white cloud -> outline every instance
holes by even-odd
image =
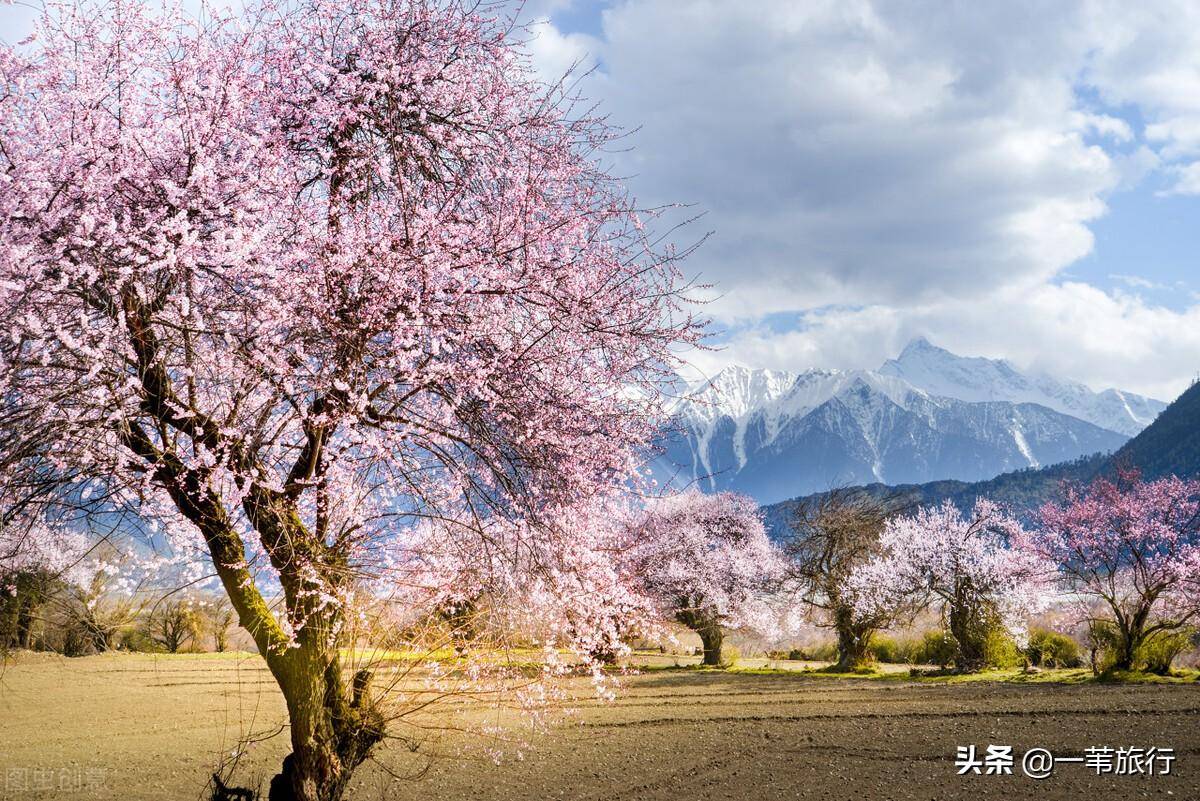
[[[1180,312],[1150,304],[1135,295],[1104,291],[1080,282],[1044,285],[1032,291],[1005,290],[975,301],[944,301],[902,308],[878,305],[855,309],[836,308],[807,313],[797,329],[778,333],[760,326],[737,331],[722,350],[692,354],[689,359],[698,371],[709,375],[731,362],[796,371],[812,367],[874,368],[898,353],[905,343],[920,334],[959,354],[1008,358],[1021,366],[1079,380],[1097,389],[1118,387],[1166,400],[1174,399],[1200,369],[1200,305]]]
[[[1117,281],[1135,289],[1141,289],[1159,291],[1166,291],[1172,289],[1169,285],[1159,282],[1153,281],[1141,276],[1122,274],[1110,274],[1109,278]]]
[[[1171,188],[1160,193],[1164,195],[1200,195],[1200,161],[1196,161],[1186,164],[1172,166],[1169,171],[1173,175],[1175,180]]]
[[[604,14],[604,92],[619,120],[642,126],[629,162],[637,190],[651,201],[690,201],[707,210],[716,235],[692,264],[722,289],[714,311],[725,319],[837,303],[912,303],[944,296],[967,297],[1002,286],[1037,284],[1090,251],[1093,237],[1086,223],[1104,213],[1103,194],[1119,185],[1122,173],[1110,155],[1085,139],[1099,129],[1119,137],[1126,132],[1109,119],[1077,109],[1072,84],[1085,44],[1062,43],[1054,32],[1027,31],[1018,16],[933,4],[924,10],[863,2],[797,4],[781,0],[729,4],[694,0],[632,0]]]
[[[1136,106],[1146,122],[1144,135],[1165,162],[1191,159],[1200,154],[1200,6],[1190,0],[1157,0],[1153,2],[1129,3],[1118,0],[1093,0],[1082,6],[1083,29],[1093,45],[1081,77],[1107,102],[1115,106],[1126,105]]]
[[[602,47],[594,37],[579,33],[562,34],[546,16],[533,18],[528,24],[530,34],[528,49],[541,80],[551,84],[556,84],[570,73],[574,76],[585,74],[595,66],[597,53]]]
[[[685,201],[709,212],[702,224],[716,235],[689,263],[717,292],[709,311],[739,331],[726,352],[695,357],[704,369],[731,361],[774,367],[874,366],[922,332],[954,349],[1038,364],[1098,386],[1115,385],[1169,398],[1181,390],[1200,360],[1200,307],[1164,309],[1135,296],[1063,280],[1066,268],[1094,248],[1091,223],[1107,212],[1107,198],[1157,172],[1173,180],[1171,192],[1200,192],[1194,156],[1200,153],[1200,5],[1182,0],[1130,4],[1109,0],[951,4],[925,0],[901,4],[855,0],[795,3],[788,0],[627,0],[603,13],[603,35],[594,42],[605,72],[589,88],[623,124],[642,126],[621,171],[634,174],[633,187],[647,203]],[[761,321],[773,312],[801,312],[801,327],[777,333]],[[1109,109],[1135,107],[1127,121]]]

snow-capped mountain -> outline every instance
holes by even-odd
[[[704,490],[735,489],[766,503],[844,484],[921,482],[947,478],[976,481],[1010,470],[1053,463],[1100,451],[1114,450],[1153,419],[1164,403],[1114,390],[1096,393],[1079,384],[1023,374],[1007,362],[959,357],[919,339],[877,371],[809,370],[799,374],[731,366],[694,389],[675,409],[676,427],[656,468],[660,478],[678,486],[695,482]]]
[[[1083,384],[1058,379],[1043,373],[1026,374],[1018,370],[1008,361],[973,357],[961,357],[934,345],[923,337],[910,342],[897,359],[887,361],[878,371],[882,374],[895,377],[931,394],[968,401],[1007,401],[1017,403],[1035,403],[1132,437],[1148,426],[1168,404],[1113,388],[1096,393]]]

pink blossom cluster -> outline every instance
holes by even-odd
[[[17,574],[27,572],[44,572],[76,584],[83,584],[89,579],[89,569],[96,569],[87,559],[93,543],[84,535],[74,531],[71,527],[39,520],[16,518],[0,528],[0,592],[15,593],[13,581]]]
[[[1034,552],[1021,546],[1027,535],[1022,525],[991,501],[980,498],[967,516],[950,502],[889,519],[880,537],[881,555],[855,571],[849,584],[860,614],[871,615],[902,606],[915,597],[927,597],[948,608],[958,604],[986,607],[1018,642],[1024,641],[1028,617],[1047,607],[1051,598],[1049,580],[1054,567]]]
[[[652,249],[642,212],[605,170],[598,154],[619,134],[560,87],[542,85],[504,19],[489,19],[487,9],[422,1],[310,0],[303,3],[253,3],[235,18],[210,7],[202,20],[136,3],[50,4],[33,41],[0,49],[0,460],[22,474],[58,483],[60,499],[92,493],[87,505],[100,515],[121,515],[123,531],[150,538],[181,560],[209,560],[227,586],[270,594],[280,585],[287,599],[279,624],[292,641],[311,616],[334,623],[355,575],[388,576],[397,546],[427,519],[437,531],[461,529],[504,582],[524,586],[586,572],[578,563],[593,559],[594,545],[560,511],[606,496],[634,480],[665,414],[664,382],[671,377],[677,347],[700,332],[680,298],[676,253]],[[454,584],[468,574],[443,573],[443,595],[468,592]],[[574,561],[577,569],[523,572],[531,566]],[[208,522],[233,537],[196,536]]]

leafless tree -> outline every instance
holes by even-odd
[[[63,610],[67,628],[63,650],[69,655],[81,653],[91,650],[102,652],[113,650],[117,645],[117,635],[135,625],[144,605],[137,593],[118,593],[111,590],[111,574],[100,571],[95,573],[89,583],[83,586],[71,586],[64,595]]]
[[[822,623],[836,630],[838,659],[836,670],[849,672],[869,662],[870,636],[912,612],[910,608],[865,613],[856,607],[848,587],[848,580],[854,570],[879,553],[879,539],[886,520],[906,507],[903,498],[893,495],[878,497],[858,488],[837,488],[799,503],[792,514],[783,548],[787,561],[785,585],[818,614]]]
[[[212,636],[214,650],[220,654],[230,649],[230,632],[237,621],[236,611],[226,597],[219,595],[215,595],[200,603],[198,607],[204,626]]]
[[[201,618],[194,602],[189,599],[168,598],[159,602],[152,607],[146,622],[147,633],[152,640],[170,653],[178,653],[196,640],[200,634]]]

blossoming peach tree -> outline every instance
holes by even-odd
[[[1110,626],[1115,639],[1112,667],[1121,671],[1134,668],[1141,648],[1155,639],[1181,631],[1200,614],[1200,481],[1169,477],[1147,482],[1135,471],[1121,469],[1115,477],[1101,477],[1084,487],[1067,487],[1064,502],[1047,504],[1040,510],[1040,526],[1028,536],[1026,547],[1054,563],[1069,592],[1089,603],[1083,611],[1093,636]]]
[[[671,617],[696,632],[702,643],[702,664],[720,665],[724,627],[745,627],[773,634],[778,621],[771,597],[782,572],[782,557],[766,533],[757,505],[748,497],[728,492],[708,495],[692,490],[655,499],[629,521],[630,543],[624,552],[625,574],[636,578],[637,592],[660,610],[660,616]]]
[[[939,604],[948,627],[957,642],[956,668],[963,672],[977,670],[985,664],[987,637],[998,628],[1020,641],[1024,638],[1028,616],[1047,606],[1050,598],[1048,579],[1052,570],[1035,552],[1022,547],[1026,533],[1021,524],[990,500],[980,499],[966,516],[950,502],[888,519],[880,538],[881,555],[857,569],[851,579],[862,609],[892,608],[906,599],[926,598]]]
[[[677,343],[695,341],[699,326],[681,303],[675,252],[653,250],[633,203],[605,170],[602,152],[617,134],[564,90],[538,83],[509,24],[485,8],[453,0],[303,0],[250,5],[232,19],[210,8],[198,19],[122,1],[51,5],[32,40],[0,50],[0,471],[5,508],[140,534],[174,555],[207,559],[282,691],[290,718],[291,754],[271,785],[271,799],[339,799],[353,770],[387,733],[387,719],[365,673],[347,676],[342,663],[356,596],[407,569],[406,543],[419,522],[444,532],[487,565],[471,577],[547,601],[544,612],[575,621],[550,630],[568,634],[620,593],[583,526],[561,524],[573,508],[628,485],[663,413],[663,388]],[[453,586],[429,586],[428,600],[461,596]]]

